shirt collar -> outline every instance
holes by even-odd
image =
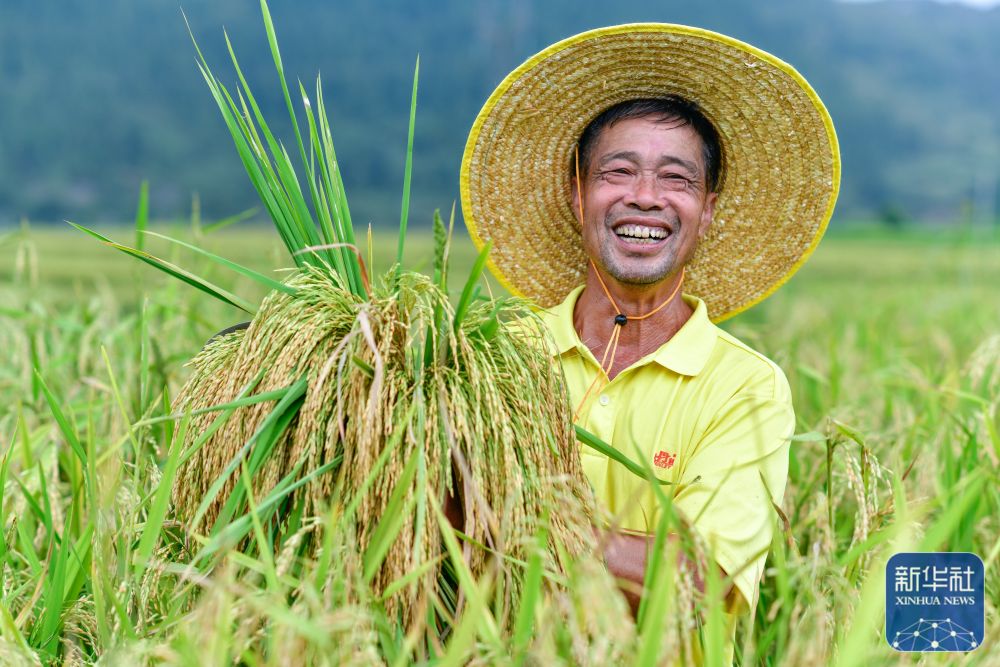
[[[664,367],[681,375],[695,376],[703,369],[714,347],[718,332],[717,327],[709,320],[706,306],[700,298],[683,293],[682,297],[694,310],[692,316],[667,342],[647,357]],[[561,356],[572,350],[582,351],[584,347],[573,325],[573,314],[576,303],[585,286],[580,285],[569,293],[563,302],[545,311],[543,317],[551,332],[553,345],[552,356]]]

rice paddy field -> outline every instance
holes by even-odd
[[[490,601],[498,582],[469,579],[461,563],[459,540],[446,542],[459,600],[431,601],[451,623],[432,640],[401,630],[369,585],[370,553],[356,554],[356,544],[332,540],[308,554],[296,548],[315,526],[307,523],[281,544],[248,550],[240,539],[188,531],[175,512],[169,493],[187,420],[171,412],[171,403],[192,370],[186,364],[214,333],[249,316],[70,229],[24,227],[0,234],[0,665],[589,664],[674,664],[687,661],[690,617],[715,612],[691,602],[682,583],[653,574],[658,600],[637,621],[585,569],[557,582],[535,557],[509,565],[526,573],[518,607],[503,618]],[[785,496],[756,614],[737,626],[737,665],[1000,665],[997,562],[1000,548],[1000,235],[988,229],[884,231],[832,229],[806,266],[772,298],[722,326],[779,363],[790,380],[798,420]],[[906,654],[893,652],[884,636],[885,561],[904,551],[968,551],[979,555],[986,564],[986,638],[970,653]],[[217,230],[196,221],[156,228],[279,279],[290,261],[273,228],[240,223]],[[145,248],[257,304],[265,297],[265,288],[177,246],[149,239]],[[405,265],[433,272],[432,233],[410,229]],[[477,254],[458,228],[452,249],[455,300]],[[368,252],[375,276],[387,270],[396,255],[395,236],[375,233]],[[250,512],[231,521],[259,538],[269,529],[256,512],[268,499],[250,497]],[[134,228],[102,229],[115,240],[136,245]],[[707,625],[705,653],[710,664],[720,641]],[[400,591],[421,574],[409,572],[388,587]],[[482,279],[482,294],[501,294],[494,281]],[[333,506],[316,523],[344,509]],[[389,543],[399,532],[379,533]]]

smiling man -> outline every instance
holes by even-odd
[[[666,485],[674,511],[708,546],[708,560],[685,565],[698,574],[716,570],[723,579],[729,620],[727,656],[731,662],[735,615],[754,609],[776,515],[785,487],[794,417],[788,383],[777,365],[714,324],[762,301],[790,277],[816,246],[832,213],[840,174],[837,146],[830,119],[814,91],[789,65],[748,45],[708,31],[665,24],[638,24],[594,30],[565,40],[532,57],[503,81],[480,112],[467,144],[462,173],[463,212],[475,243],[493,242],[491,271],[511,292],[535,299],[552,337],[552,352],[562,365],[575,422],[629,456],[640,457]],[[605,560],[636,609],[662,506],[651,484],[612,460],[585,448],[581,452],[585,473],[611,518]]]

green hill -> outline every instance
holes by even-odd
[[[414,215],[422,223],[434,207],[448,208],[457,195],[457,171],[466,134],[479,107],[499,80],[522,60],[557,39],[588,28],[629,21],[666,21],[700,25],[748,41],[794,64],[809,79],[826,102],[836,122],[845,159],[839,216],[955,220],[996,210],[1000,172],[1000,39],[1000,12],[926,2],[839,3],[820,0],[776,0],[762,4],[727,0],[708,3],[622,0],[618,2],[403,0],[340,2],[276,0],[271,4],[289,73],[310,85],[321,70],[355,218],[384,226],[397,220],[410,81],[415,56],[421,56],[421,85],[415,154]],[[177,0],[106,0],[100,4],[74,0],[3,0],[0,15],[0,226],[25,217],[38,221],[126,219],[131,216],[140,180],[150,179],[154,217],[186,216],[193,192],[198,192],[204,216],[225,216],[253,205],[256,201],[198,70]],[[222,33],[225,25],[267,112],[276,119],[282,112],[256,1],[250,0],[193,0],[183,4],[195,34],[219,74],[229,71]]]

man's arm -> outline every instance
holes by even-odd
[[[738,606],[743,601],[751,608],[756,604],[759,580],[763,573],[766,554],[771,542],[775,515],[773,506],[781,503],[787,478],[790,438],[794,431],[794,416],[788,384],[781,370],[771,364],[769,372],[763,372],[747,382],[743,390],[732,396],[714,415],[712,421],[684,466],[683,479],[694,480],[678,489],[672,501],[674,511],[700,535],[718,566],[731,574],[735,588],[732,602]]]

